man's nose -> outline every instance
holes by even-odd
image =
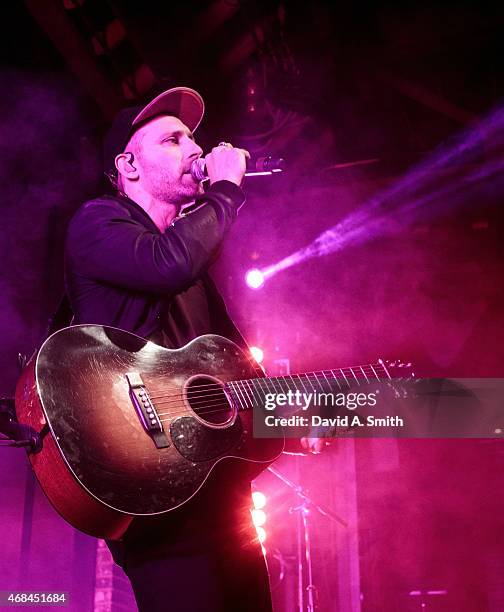
[[[190,139],[189,138],[188,152],[188,156],[190,157],[197,158],[202,156],[203,152],[202,148],[194,141]]]

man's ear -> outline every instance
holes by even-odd
[[[135,165],[134,160],[134,155],[130,152],[123,152],[116,156],[115,161],[115,165],[118,172],[123,177],[128,180],[137,180],[139,177],[139,173]]]

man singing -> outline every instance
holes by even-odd
[[[192,134],[203,118],[204,104],[200,95],[192,89],[180,87],[165,91],[146,106],[120,111],[105,141],[105,169],[116,185],[117,193],[87,202],[78,210],[69,227],[66,244],[66,289],[74,314],[74,323],[94,323],[122,328],[169,348],[178,348],[201,334],[217,333],[245,345],[207,271],[245,198],[240,186],[245,171],[247,152],[222,142],[205,157],[210,186],[206,194],[190,174],[191,163],[203,155]],[[250,483],[227,473],[218,465],[201,491],[183,506],[166,514],[133,523],[120,542],[108,542],[116,561],[122,566],[131,581],[140,612],[179,611],[271,610],[266,566],[250,519]],[[187,213],[182,206],[197,200],[193,210]]]
[[[74,314],[73,322],[109,325],[131,332],[171,349],[181,347],[199,335],[211,333],[224,335],[245,348],[246,344],[228,315],[222,299],[207,272],[245,197],[240,187],[244,174],[248,152],[222,142],[205,157],[210,186],[205,194],[190,172],[192,162],[203,155],[192,134],[202,119],[205,107],[201,96],[191,88],[179,87],[164,92],[144,107],[128,108],[119,113],[105,141],[105,171],[113,180],[117,193],[86,202],[77,212],[69,226],[65,254],[66,289]],[[166,514],[134,521],[120,542],[108,542],[115,559],[130,578],[140,612],[171,611],[210,612],[271,610],[268,580],[264,559],[250,518],[250,483],[238,469],[232,471],[221,463],[216,466],[202,489],[190,501]],[[304,447],[318,452],[322,440],[304,440]]]

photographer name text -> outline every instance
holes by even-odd
[[[267,415],[264,420],[266,426],[271,427],[361,427],[365,426],[372,427],[404,427],[404,421],[401,417],[395,416],[389,416],[382,418],[369,415],[364,418],[354,414],[350,419],[350,415],[339,416],[328,418],[324,418],[318,415],[311,415],[311,417],[305,417],[298,415],[293,415],[289,417],[277,417],[273,415]]]

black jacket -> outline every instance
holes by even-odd
[[[242,190],[231,182],[220,181],[212,185],[204,197],[206,203],[184,217],[177,220],[162,234],[143,208],[125,196],[105,196],[85,203],[77,212],[70,223],[65,248],[65,278],[66,290],[74,315],[73,324],[92,323],[114,326],[126,330],[170,348],[178,348],[200,334],[216,333],[230,338],[243,345],[243,340],[228,315],[223,301],[206,271],[215,257],[225,235],[245,199]]]
[[[170,348],[180,347],[199,335],[210,333],[222,334],[245,347],[243,339],[229,317],[222,299],[206,271],[218,252],[224,237],[245,198],[240,188],[228,181],[219,181],[211,186],[203,199],[204,203],[184,217],[177,220],[162,234],[142,208],[125,196],[105,196],[85,203],[77,212],[70,223],[65,248],[65,274],[66,290],[74,315],[73,324],[90,323],[114,326],[126,330]],[[182,551],[187,555],[192,549],[207,550],[210,540],[230,529],[234,536],[223,537],[223,541],[237,539],[237,526],[242,524],[250,505],[250,484],[238,474],[233,474],[219,464],[213,471],[206,486],[189,502],[168,514],[133,523],[121,542],[109,543],[115,559],[121,565],[125,563],[126,553],[130,565],[155,556],[174,556]]]

